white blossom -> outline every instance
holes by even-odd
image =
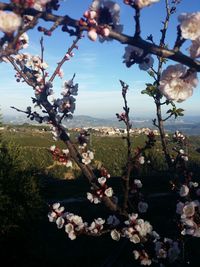
[[[60,207],[60,203],[54,203],[52,207],[55,211],[56,210]]]
[[[65,225],[65,232],[69,234],[70,232],[74,231],[74,227],[72,223],[69,223]]]
[[[140,253],[136,250],[133,251],[134,257],[136,260],[139,259],[140,255]]]
[[[56,221],[57,226],[60,230],[62,228],[65,222],[65,221],[62,217],[58,217]]]
[[[138,159],[139,162],[142,166],[145,162],[145,160],[144,156],[140,156]]]
[[[91,162],[94,158],[94,153],[93,152],[88,150],[87,152],[82,153],[82,162],[86,165],[90,163],[91,163]]]
[[[130,242],[133,242],[135,244],[140,243],[140,238],[137,234],[133,234],[130,238]]]
[[[98,178],[98,182],[102,187],[106,182],[106,177],[102,177]]]
[[[141,180],[137,179],[134,180],[134,184],[135,184],[137,188],[142,188],[142,184]]]
[[[50,147],[50,151],[53,151],[51,152],[55,151],[56,147],[57,146],[53,145]]]
[[[37,10],[40,11],[44,11],[46,7],[46,4],[52,0],[35,0],[32,7]]]
[[[178,101],[176,102],[181,102],[185,100],[193,94],[193,88],[197,86],[198,82],[197,76],[196,72],[191,73],[187,73],[187,68],[184,66],[180,64],[175,64],[177,65],[171,65],[166,68],[162,73],[159,87],[160,92],[169,100]]]
[[[142,8],[150,5],[155,3],[159,1],[160,0],[135,0],[135,4],[140,8]]]
[[[62,149],[63,154],[68,155],[69,153],[69,149]]]
[[[111,236],[113,240],[118,241],[120,240],[120,233],[115,229],[111,231]]]
[[[18,40],[19,45],[18,48],[19,49],[26,49],[28,47],[29,43],[29,38],[27,33],[26,32],[21,35],[20,36]]]
[[[200,12],[196,12],[194,13],[184,13],[179,16],[178,19],[180,23],[181,33],[183,38],[188,39],[194,40],[200,37]]]
[[[182,185],[180,189],[179,195],[182,197],[184,197],[188,195],[189,191],[189,189],[187,185]]]
[[[181,217],[184,218],[192,217],[194,215],[195,211],[196,204],[194,202],[190,202],[186,204],[183,208],[183,212]]]
[[[104,193],[107,197],[112,197],[113,193],[113,189],[110,187],[106,189]]]
[[[55,222],[57,218],[57,214],[53,211],[52,211],[48,213],[49,222]]]
[[[191,57],[195,59],[195,58],[199,58],[200,56],[200,35],[198,38],[192,41],[192,44],[189,48],[189,52]]]
[[[12,33],[17,30],[20,26],[22,21],[20,16],[12,12],[8,13],[0,10],[0,31],[2,31],[6,33]]]

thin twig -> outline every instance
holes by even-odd
[[[67,52],[60,62],[59,61],[58,65],[55,70],[51,77],[50,76],[49,82],[51,82],[51,84],[58,73],[62,65],[68,60],[68,56],[70,56],[71,52],[72,54],[73,49],[77,48],[77,44],[80,39],[82,38],[81,33],[80,35],[76,37],[76,38],[73,42],[73,43],[70,48],[69,48]]]

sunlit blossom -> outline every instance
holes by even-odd
[[[12,33],[14,32],[20,27],[22,20],[20,16],[12,12],[8,13],[0,10],[0,31],[2,31],[6,33]]]
[[[196,12],[194,13],[185,13],[181,14],[178,18],[180,23],[181,33],[183,38],[188,39],[194,40],[200,37],[200,12]]]
[[[142,8],[150,5],[155,3],[159,1],[160,0],[135,0],[135,4],[140,8]]]
[[[177,65],[171,65],[166,68],[162,73],[159,87],[160,92],[169,100],[178,101],[176,102],[181,102],[185,100],[193,94],[193,88],[197,87],[198,81],[196,72],[188,73],[187,72],[187,68],[184,66],[180,64],[175,64]]]

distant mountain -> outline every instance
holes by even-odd
[[[100,127],[107,126],[120,128],[124,128],[123,122],[119,122],[116,118],[97,118],[89,116],[83,115],[74,116],[72,120],[64,120],[63,122],[68,128],[72,128],[79,127],[79,128],[86,127]],[[177,130],[181,131],[186,134],[191,135],[200,135],[200,116],[185,116],[174,120],[176,119],[171,119],[166,122],[165,126],[167,131],[172,132]],[[21,124],[26,123],[33,124],[37,124],[37,122],[30,121],[25,115],[18,114],[15,116],[11,116],[7,115],[3,116],[4,123],[13,124]],[[147,127],[153,129],[152,118],[135,117],[137,118],[131,118],[132,128],[140,128]]]

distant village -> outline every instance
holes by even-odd
[[[127,134],[127,130],[122,128],[110,127],[85,127],[81,128],[74,128],[70,130],[74,131],[79,132],[83,130],[85,130],[89,132],[97,135],[108,136],[120,136],[126,134]],[[151,132],[155,133],[153,134],[155,135],[159,135],[159,131],[155,129],[153,130],[152,130],[149,128],[133,128],[131,129],[130,130],[130,134],[133,135],[148,134]]]
[[[111,127],[104,126],[101,126],[97,127],[84,127],[80,128],[78,127],[72,128],[68,128],[69,131],[74,132],[80,132],[84,130],[91,134],[93,134],[99,136],[122,136],[126,134],[127,134],[127,130],[123,128]],[[51,127],[47,126],[43,127],[41,125],[40,127],[29,125],[15,125],[17,126],[11,125],[7,125],[0,127],[0,132],[4,131],[15,132],[26,132],[39,133],[49,132]],[[153,132],[155,136],[159,136],[159,131],[156,129],[152,129],[145,127],[141,128],[131,128],[129,133],[132,135],[139,135],[143,134],[147,135],[148,133]]]

